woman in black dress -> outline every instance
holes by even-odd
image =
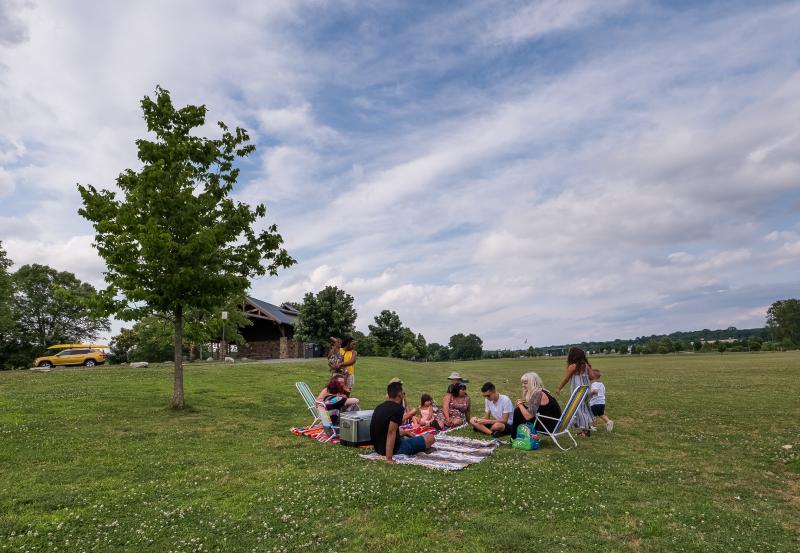
[[[543,430],[542,425],[550,431],[554,429],[558,419],[561,415],[561,409],[556,399],[543,386],[543,382],[536,372],[527,372],[521,378],[523,399],[518,399],[514,410],[511,436],[515,438],[517,434],[517,427],[526,422],[535,422],[536,430]],[[536,420],[536,413],[543,416],[550,417],[556,420],[546,419]]]

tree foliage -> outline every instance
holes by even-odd
[[[13,310],[18,332],[21,340],[32,345],[40,352],[45,351],[47,346],[56,343],[69,343],[97,337],[101,331],[108,331],[110,327],[108,319],[97,314],[91,307],[97,299],[97,291],[90,284],[81,282],[73,273],[59,271],[43,264],[23,265],[13,276],[14,290]]]
[[[399,357],[403,343],[403,333],[404,329],[401,321],[396,311],[384,310],[374,318],[375,324],[368,325],[371,335],[375,337],[380,347],[385,349],[391,355],[395,357]]]
[[[451,336],[449,343],[451,359],[458,360],[472,360],[481,358],[483,351],[481,338],[474,334],[465,335],[461,333]]]
[[[15,325],[14,317],[12,312],[13,290],[13,281],[12,276],[9,270],[12,264],[5,251],[0,240],[0,344],[8,340]]]
[[[769,308],[767,312],[767,326],[775,338],[787,345],[800,345],[800,300],[796,299],[787,299],[774,302]]]
[[[229,197],[239,174],[235,161],[252,153],[254,149],[245,130],[239,127],[232,131],[220,121],[221,138],[209,138],[192,135],[193,130],[206,124],[206,106],[174,107],[168,91],[157,86],[155,98],[145,97],[141,103],[147,129],[155,139],[137,139],[138,157],[142,164],[141,171],[126,170],[116,179],[123,198],[118,199],[115,192],[78,185],[84,207],[78,212],[95,225],[95,246],[107,265],[105,277],[108,287],[104,292],[105,308],[124,320],[132,320],[158,313],[168,313],[173,321],[175,372],[172,404],[176,409],[184,406],[182,357],[184,316],[187,309],[212,310],[232,297],[244,295],[252,276],[277,273],[278,269],[295,263],[282,246],[283,241],[274,224],[257,233],[253,225],[267,213],[262,204],[254,209]]]
[[[400,356],[404,359],[413,359],[419,356],[419,353],[414,343],[410,342],[406,342],[402,347]]]
[[[329,344],[329,338],[333,336],[344,338],[353,334],[357,314],[353,305],[354,301],[352,296],[335,286],[327,286],[316,294],[310,292],[305,295],[302,304],[299,309],[299,318],[295,330],[295,336],[302,341],[316,343],[326,350]]]
[[[415,345],[418,352],[419,357],[426,359],[428,358],[429,352],[428,346],[425,338],[421,333],[416,336]]]
[[[353,335],[356,341],[357,349],[359,357],[375,356],[378,357],[387,355],[383,348],[378,343],[377,339],[371,335],[366,335],[359,331],[355,331]]]
[[[446,361],[450,359],[451,353],[449,346],[444,346],[438,343],[434,342],[428,345],[428,358],[434,361]]]

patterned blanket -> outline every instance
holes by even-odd
[[[289,430],[292,434],[305,436],[321,442],[327,438],[327,435],[321,425],[314,425],[316,426],[300,427],[294,427]],[[340,438],[336,437],[325,443],[331,443],[338,444]]]
[[[292,434],[305,436],[316,440],[322,442],[326,439],[327,435],[320,424],[315,426],[303,427],[293,427],[289,429]],[[417,435],[434,434],[439,432],[436,428],[428,426],[424,427],[415,427],[409,424],[410,425],[403,425],[401,428],[411,431]],[[339,437],[336,437],[325,443],[331,443],[335,444],[340,442]]]
[[[482,440],[470,438],[450,436],[440,432],[436,437],[436,441],[429,451],[410,456],[404,455],[394,455],[393,459],[399,464],[418,465],[433,469],[448,471],[454,471],[461,470],[472,464],[482,461],[494,452],[502,443],[498,440]],[[374,451],[373,453],[360,455],[363,459],[374,460],[381,460],[385,458]]]

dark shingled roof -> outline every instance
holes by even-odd
[[[297,321],[299,313],[296,309],[286,304],[278,306],[254,298],[246,295],[246,301],[256,307],[265,314],[273,318],[283,324],[294,326]]]

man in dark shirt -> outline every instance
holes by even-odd
[[[391,382],[387,387],[388,400],[376,407],[373,413],[370,426],[370,433],[375,451],[384,456],[389,463],[394,463],[393,458],[394,454],[412,455],[422,451],[432,446],[435,440],[433,435],[416,436],[412,432],[400,429],[403,417],[405,411],[402,404],[405,394],[402,387],[402,382]]]

